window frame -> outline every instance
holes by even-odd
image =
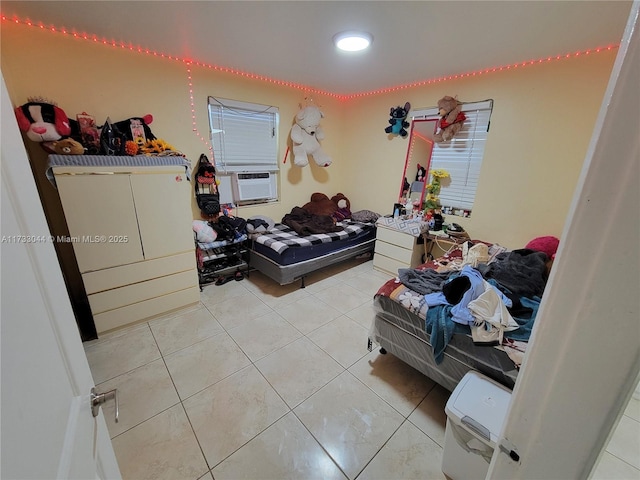
[[[279,172],[279,111],[278,107],[217,97],[209,96],[207,110],[209,119],[210,137],[213,153],[213,162],[219,172],[228,174],[246,172]],[[242,121],[244,117],[248,122]],[[251,136],[251,141],[246,140]]]

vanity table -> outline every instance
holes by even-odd
[[[377,230],[373,264],[374,269],[397,277],[399,268],[414,268],[423,263],[424,245],[423,234],[428,231],[428,223],[413,219],[406,220],[400,218],[382,217],[376,222]]]

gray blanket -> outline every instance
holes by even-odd
[[[491,264],[479,264],[478,269],[486,280],[493,279],[516,295],[527,297],[538,297],[542,296],[547,280],[547,270],[546,263],[548,258],[545,253],[524,249],[499,254]]]
[[[427,269],[423,271],[414,269],[398,269],[398,277],[401,283],[412,290],[420,294],[424,295],[435,292],[442,291],[442,286],[452,273],[453,272],[444,272],[440,273],[432,269]]]

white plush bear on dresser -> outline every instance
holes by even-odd
[[[319,142],[324,139],[324,132],[319,124],[324,115],[318,107],[311,105],[300,109],[295,118],[295,122],[291,129],[290,134],[293,146],[294,164],[300,167],[308,165],[308,155],[312,155],[314,160],[319,166],[326,167],[332,163],[331,159],[322,149]]]

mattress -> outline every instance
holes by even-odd
[[[441,363],[436,363],[428,335],[425,331],[425,320],[385,295],[375,295],[374,300],[375,317],[371,327],[369,338],[373,341],[449,390],[452,391],[465,374],[470,370],[476,370],[512,389],[515,383],[518,371],[506,352],[498,347],[476,346],[469,335],[461,334],[454,334],[444,352],[444,357]]]
[[[250,254],[250,265],[283,286],[301,278],[304,289],[304,280],[307,275],[317,270],[352,258],[373,251],[375,244],[376,226],[372,223],[362,223],[350,221],[341,222],[344,227],[343,231],[301,237],[284,224],[276,224],[275,228],[268,234],[263,234],[253,238]]]
[[[339,232],[301,237],[284,224],[277,224],[271,234],[263,235],[255,238],[252,247],[254,252],[268,258],[279,265],[290,265],[314,259],[376,239],[376,227],[372,224],[353,222],[343,222],[344,230]]]

